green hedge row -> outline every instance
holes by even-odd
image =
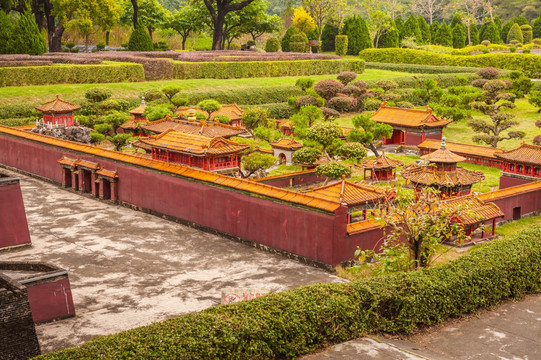
[[[473,80],[480,77],[474,73],[454,73],[452,74],[423,74],[399,77],[395,78],[388,79],[396,82],[399,86],[399,88],[416,88],[420,87],[423,83],[425,79],[431,78],[436,80],[438,84],[441,88],[446,88],[452,86],[457,86],[462,85],[459,80],[460,77],[467,79],[468,84]],[[376,87],[378,80],[366,80],[368,87]]]
[[[220,89],[201,91],[186,91],[181,94],[188,99],[190,104],[196,104],[205,99],[214,99],[223,104],[235,103],[245,105],[252,105],[274,103],[284,102],[291,96],[298,96],[302,94],[300,88],[292,85],[286,85],[284,86],[278,85],[276,86],[252,87],[229,89]]]
[[[541,78],[541,57],[537,55],[513,53],[497,53],[465,56],[442,54],[420,50],[410,49],[394,49],[366,49],[360,52],[360,57],[365,60],[371,62],[411,64],[417,64],[443,66],[492,67],[509,70],[518,70],[533,78]]]
[[[440,323],[451,317],[455,317],[498,304],[507,299],[519,298],[528,293],[541,291],[541,225],[521,233],[474,248],[471,253],[445,265],[421,271],[376,278],[344,284],[332,284],[308,286],[231,305],[214,307],[200,312],[99,338],[78,347],[44,355],[39,359],[154,359],[158,358],[179,359],[249,359],[293,358],[333,344],[346,341],[368,333],[387,332],[409,332],[418,327]]]
[[[353,71],[359,73],[364,72],[365,64],[363,60],[339,59],[337,60],[304,60],[282,61],[249,61],[227,62],[185,62],[173,61],[174,67],[173,78],[178,79],[213,78],[220,79],[238,78],[261,77],[298,76],[310,75],[335,74],[344,71]]]
[[[442,66],[429,65],[413,64],[402,64],[388,63],[370,62],[366,62],[366,69],[376,69],[385,70],[406,72],[413,73],[436,74],[459,73],[476,73],[479,69],[475,67]]]
[[[133,82],[145,80],[143,66],[139,64],[129,63],[104,62],[104,64],[96,65],[81,65],[61,64],[50,66],[4,67],[0,67],[0,87],[11,86],[38,85],[69,83],[98,83],[121,82]]]
[[[277,103],[270,103],[251,105],[242,105],[243,111],[250,108],[255,107],[268,110],[268,114],[269,118],[276,119],[289,119],[294,113],[294,109],[286,102],[281,102]]]
[[[35,123],[38,118],[39,117],[35,116],[33,117],[9,118],[0,118],[0,125],[7,126],[13,126],[11,127],[17,126],[21,126],[35,124]]]

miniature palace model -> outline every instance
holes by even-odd
[[[366,181],[366,171],[369,170],[370,172],[370,179],[374,182],[379,181],[383,181],[392,180],[396,179],[396,167],[404,165],[401,161],[392,159],[386,156],[383,150],[382,153],[379,157],[375,158],[368,159],[357,165],[359,167],[364,169],[363,177]]]
[[[229,140],[219,137],[212,138],[188,134],[172,130],[168,130],[159,135],[142,138],[134,146],[140,147],[146,150],[149,148],[152,155],[152,159],[177,163],[212,171],[236,171],[239,169],[240,161],[239,153],[249,148],[248,144],[239,144]]]
[[[442,140],[442,129],[452,121],[450,120],[440,120],[433,114],[431,109],[427,106],[426,110],[420,110],[391,107],[387,106],[387,102],[383,102],[379,110],[370,118],[374,121],[387,124],[393,127],[393,136],[389,139],[385,139],[385,144],[417,145],[429,138],[433,139]]]
[[[298,142],[293,139],[281,138],[280,140],[270,143],[273,150],[273,155],[278,158],[281,164],[292,165],[293,161],[292,157],[294,152],[302,148],[304,146]]]
[[[541,146],[522,143],[517,149],[502,151],[496,155],[503,161],[502,170],[502,176],[500,179],[500,188],[518,185],[533,181],[537,181],[541,180]]]
[[[502,164],[502,160],[496,155],[503,150],[487,146],[474,145],[450,142],[446,142],[446,148],[456,154],[465,157],[465,162],[467,162],[492,167],[501,168]],[[427,139],[418,145],[420,155],[426,155],[439,149],[441,144],[441,141],[433,139]]]
[[[229,125],[236,127],[243,127],[242,118],[244,111],[235,103],[229,104],[222,105],[220,109],[212,113],[212,117],[215,118],[219,116],[227,116],[230,120]],[[196,107],[194,108],[183,108],[177,109],[177,113],[179,118],[187,120],[190,115],[190,111],[195,111],[204,114],[206,118],[208,116],[207,112]]]
[[[472,171],[457,167],[457,163],[465,161],[464,157],[457,155],[446,149],[445,138],[443,138],[440,149],[427,155],[422,156],[421,159],[429,161],[431,165],[425,166],[414,164],[404,167],[401,173],[404,178],[412,183],[417,191],[421,190],[424,187],[431,187],[441,191],[443,197],[460,196],[470,194],[472,185],[484,179],[484,174],[480,171]]]
[[[74,121],[73,112],[80,109],[80,106],[70,102],[65,101],[61,99],[58,94],[54,100],[47,102],[35,107],[35,109],[43,113],[43,122],[46,124],[61,126],[74,126]]]

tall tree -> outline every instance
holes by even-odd
[[[445,4],[443,0],[413,0],[411,6],[413,12],[422,16],[429,19],[429,24],[432,24],[434,22],[435,18],[439,18]]]
[[[188,5],[183,7],[179,10],[176,10],[171,17],[168,26],[179,33],[182,39],[182,50],[185,50],[185,45],[188,38],[191,34],[198,31],[202,28],[203,22],[199,16],[200,12],[199,12],[191,6]]]
[[[495,79],[487,82],[484,86],[483,101],[472,102],[471,106],[486,115],[490,116],[490,121],[479,119],[469,120],[468,125],[478,134],[473,137],[474,142],[482,142],[496,148],[499,142],[511,139],[519,139],[524,137],[525,133],[521,131],[507,131],[513,127],[519,125],[519,121],[513,120],[514,115],[508,112],[501,112],[505,108],[511,109],[517,106],[512,102],[514,96],[506,92],[508,85],[503,80]],[[508,134],[503,134],[506,130]]]
[[[431,42],[431,35],[430,28],[425,19],[423,16],[419,16],[417,19],[418,24],[422,37],[423,44],[430,44]]]
[[[263,0],[255,0],[254,2],[238,12],[240,19],[240,33],[245,34],[250,34],[254,41],[266,33],[274,33],[280,31],[282,22],[281,18],[276,15],[270,15],[267,13],[268,9],[268,3]]]
[[[364,19],[359,16],[354,16],[347,18],[344,23],[344,26],[342,30],[342,35],[348,36],[348,48],[347,55],[358,55],[361,50],[372,47],[372,42],[368,28],[366,23]]]
[[[152,40],[154,30],[167,25],[170,17],[170,12],[162,6],[158,0],[139,0],[137,4],[138,9],[136,18],[137,16],[138,25],[133,27],[135,28],[140,24],[146,28]],[[132,1],[124,3],[124,11],[121,17],[121,23],[128,24],[132,22],[135,12]]]
[[[477,33],[477,25],[480,20],[482,20],[487,13],[486,0],[456,0],[451,3],[453,8],[457,11],[461,12],[462,21],[466,27],[468,45],[475,45],[472,36],[472,29],[474,26]]]
[[[32,14],[30,11],[25,11],[19,18],[13,29],[12,46],[12,52],[19,54],[40,55],[47,51],[45,40],[39,31],[38,27]]]
[[[417,44],[422,44],[423,42],[423,38],[421,32],[419,28],[419,25],[416,17],[412,15],[410,15],[404,24],[401,31],[402,39],[411,38],[413,38]]]
[[[533,33],[533,37],[534,39],[539,38],[541,38],[541,16],[539,16],[534,22],[532,27]]]
[[[302,2],[303,6],[310,14],[314,20],[317,26],[318,34],[318,41],[321,41],[324,24],[333,22],[331,21],[335,19],[336,14],[339,9],[343,9],[346,5],[345,0],[303,0]]]
[[[230,13],[240,10],[252,3],[255,0],[203,0],[206,7],[212,19],[213,25],[213,39],[212,50],[219,50],[222,48],[224,41],[224,28],[226,20],[226,16]],[[199,2],[196,0],[190,0],[193,2]]]

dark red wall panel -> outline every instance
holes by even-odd
[[[35,323],[75,316],[75,312],[69,279],[65,278],[52,282],[48,282],[34,285],[30,284],[27,287],[29,301],[33,319]]]
[[[0,184],[0,248],[8,247],[26,244],[30,244],[31,240],[28,227],[22,195],[19,183],[12,183],[8,185],[4,185]]]
[[[504,189],[506,188],[524,184],[532,182],[532,180],[525,179],[514,177],[502,175],[500,178],[500,189]]]

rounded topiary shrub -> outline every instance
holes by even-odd
[[[357,73],[350,71],[345,71],[340,73],[337,75],[337,79],[344,85],[348,85],[351,82],[357,77]]]
[[[290,50],[292,52],[298,52],[303,53],[307,51],[307,46],[308,40],[307,35],[301,32],[301,33],[296,34],[291,37]]]
[[[522,25],[520,28],[522,32],[523,36],[523,42],[524,44],[528,44],[532,42],[533,38],[533,31],[531,26],[526,24],[527,25]]]
[[[335,43],[336,55],[343,56],[347,55],[348,43],[348,37],[345,35],[337,35],[335,38]]]
[[[355,99],[351,97],[341,96],[331,98],[327,103],[327,106],[330,108],[340,112],[346,112],[355,110],[357,104],[356,99]]]
[[[231,50],[239,50],[241,49],[241,45],[239,43],[233,42],[229,44],[228,49]]]
[[[153,51],[154,47],[151,39],[148,33],[143,25],[139,24],[136,29],[133,30],[128,43],[128,50],[133,51]]]
[[[275,37],[272,37],[268,38],[265,44],[265,51],[268,52],[278,52],[280,49],[280,44],[279,40]]]
[[[490,80],[493,79],[497,78],[500,74],[500,72],[498,69],[491,67],[485,67],[487,68],[480,69],[477,73],[481,78]]]
[[[297,107],[307,106],[310,105],[319,106],[321,105],[319,101],[314,97],[310,95],[306,95],[304,96],[300,96],[295,102]]]
[[[510,42],[514,40],[519,43],[523,43],[524,39],[522,31],[519,25],[515,23],[511,27],[508,34],[507,35],[507,43],[512,43]]]
[[[281,47],[283,52],[289,52],[291,51],[290,46],[291,41],[292,43],[292,36],[299,33],[299,31],[294,27],[292,26],[287,29],[281,41]]]
[[[480,88],[482,89],[484,86],[488,81],[487,79],[477,79],[472,81],[471,85],[475,87]]]
[[[336,80],[330,79],[320,81],[314,85],[314,90],[318,95],[327,100],[337,96],[337,94],[342,92],[344,88],[343,84]]]

